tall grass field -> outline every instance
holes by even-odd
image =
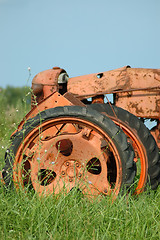
[[[47,197],[39,197],[37,194],[30,191],[26,192],[22,190],[17,191],[13,189],[6,191],[3,186],[2,182],[0,182],[0,239],[14,239],[31,240],[35,239],[39,240],[52,239],[75,240],[104,239],[108,240],[113,239],[118,240],[131,239],[135,240],[153,239],[157,240],[160,239],[160,187],[155,191],[148,190],[138,196],[120,196],[114,201],[109,197],[103,197],[91,200],[88,199],[75,190],[72,191],[68,194],[62,194],[57,196],[51,195]],[[29,90],[20,89],[24,92],[18,100],[9,102],[6,90],[2,89],[0,92],[0,170],[2,170],[4,163],[4,155],[10,143],[9,139],[12,132],[17,128],[18,124],[23,117],[30,109],[30,105],[28,101]]]

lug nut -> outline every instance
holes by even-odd
[[[70,178],[69,181],[70,182],[72,182],[74,180]]]
[[[66,162],[66,166],[69,166],[69,162]]]
[[[65,175],[65,172],[63,171],[60,173],[63,175]]]
[[[83,175],[80,173],[79,172],[78,177],[81,177]]]
[[[104,189],[104,193],[107,193],[108,192],[107,189]]]
[[[79,167],[79,163],[76,163],[76,167]]]

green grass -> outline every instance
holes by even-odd
[[[0,182],[0,239],[52,239],[86,239],[84,240],[93,239],[123,239],[144,239],[160,239],[160,188],[155,192],[149,190],[137,197],[133,196],[119,196],[113,203],[110,197],[104,197],[90,201],[75,190],[71,191],[68,195],[62,195],[56,196],[52,195],[44,198],[41,198],[32,192],[25,192],[20,189],[17,193],[14,189],[6,191]],[[0,97],[1,116],[0,114],[0,170],[4,165],[4,154],[9,144],[9,136],[16,128],[19,122],[29,109],[29,107],[19,102],[15,107],[7,106]]]
[[[1,197],[0,206],[1,211],[0,214],[0,238],[3,239],[160,239],[160,217],[160,193],[143,193],[137,198],[131,197],[119,197],[116,201],[112,202],[109,198],[103,198],[99,200],[90,201],[84,198],[73,191],[66,196],[62,195],[57,197],[51,196],[44,198],[40,198],[35,194],[29,193],[25,193],[22,191],[16,192],[12,190],[7,193],[6,194],[2,188],[0,190]]]

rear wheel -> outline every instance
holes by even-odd
[[[132,145],[134,149],[135,155],[135,160],[137,167],[137,185],[135,193],[139,193],[143,191],[147,183],[149,183],[152,189],[155,190],[160,182],[160,170],[159,151],[158,147],[153,137],[147,127],[143,123],[142,121],[132,114],[125,110],[121,108],[112,105],[112,109],[109,104],[92,104],[88,105],[93,109],[105,114],[114,121],[114,123],[120,127],[124,131],[128,138],[128,140]]]
[[[5,157],[6,164],[2,173],[6,186],[12,184],[12,179],[16,187],[22,186],[24,188],[30,185],[34,190],[40,194],[49,194],[53,193],[57,194],[63,190],[69,192],[72,188],[77,187],[81,190],[84,195],[90,196],[102,194],[109,195],[112,193],[116,196],[123,187],[130,187],[133,183],[135,175],[134,159],[134,154],[132,149],[128,143],[125,135],[120,128],[115,125],[109,118],[91,109],[77,106],[65,106],[46,110],[40,113],[34,118],[29,120],[24,124],[23,129],[15,134],[12,144]]]

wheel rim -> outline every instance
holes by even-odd
[[[81,190],[83,194],[89,197],[102,194],[109,195],[112,193],[116,196],[120,191],[122,183],[122,167],[119,154],[113,140],[114,136],[111,137],[99,127],[92,123],[84,119],[77,119],[73,117],[60,117],[58,118],[49,120],[34,128],[25,138],[22,144],[20,145],[16,154],[13,169],[13,181],[18,189],[20,184],[24,188],[30,184],[40,195],[53,193],[58,194],[62,191],[69,192],[72,188],[77,187]]]
[[[128,140],[131,144],[133,148],[135,153],[135,157],[134,160],[136,163],[138,173],[137,176],[139,173],[138,180],[137,184],[136,185],[136,190],[135,188],[134,194],[138,194],[144,191],[145,186],[147,182],[148,170],[148,164],[146,152],[144,147],[141,143],[137,135],[134,134],[132,128],[132,132],[129,128],[129,127],[119,120],[116,119],[110,116],[110,117],[116,125],[118,125],[124,132],[127,135],[128,139]]]

